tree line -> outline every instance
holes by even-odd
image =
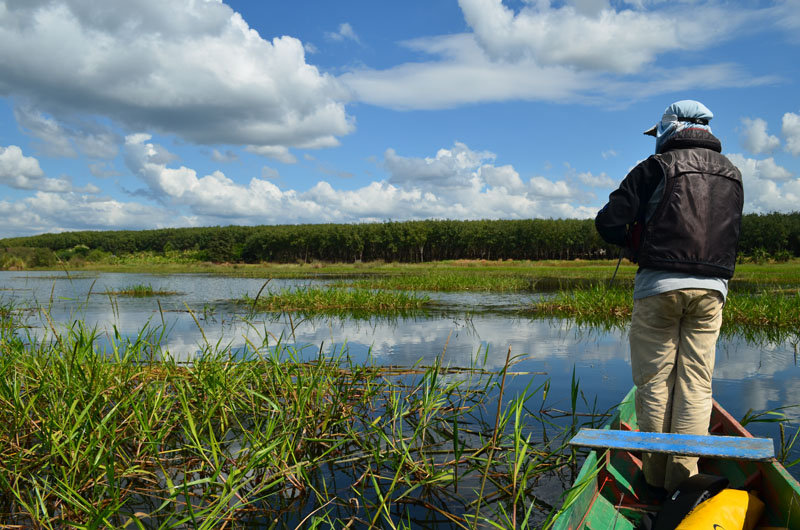
[[[57,233],[0,240],[0,247],[49,249],[56,253],[80,250],[84,255],[93,251],[119,255],[143,252],[194,251],[198,259],[216,262],[326,262],[383,261],[416,262],[461,259],[525,259],[534,260],[557,259],[594,259],[617,257],[617,248],[603,242],[597,234],[592,219],[526,219],[522,220],[435,220],[350,224],[319,224],[175,228],[134,231],[88,231]],[[739,253],[746,256],[781,258],[800,256],[800,212],[788,213],[750,214],[743,216]]]

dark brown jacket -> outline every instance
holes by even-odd
[[[740,171],[721,152],[721,145],[718,139],[706,131],[698,129],[686,129],[667,141],[660,153],[650,157],[636,166],[609,198],[609,202],[598,214],[595,221],[598,232],[607,242],[623,246],[630,242],[627,237],[634,223],[643,223],[641,240],[634,250],[640,267],[680,272],[726,279],[732,277],[735,265],[743,204],[743,191]],[[661,195],[656,207],[648,212],[648,203],[657,189]]]

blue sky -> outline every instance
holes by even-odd
[[[716,114],[710,126],[744,176],[746,212],[796,211],[800,202],[800,0],[725,2],[676,1],[406,0],[402,2],[298,0],[292,2],[175,0],[0,0],[0,216],[0,237],[69,230],[142,229],[163,227],[403,220],[407,219],[592,218],[630,168],[653,152],[654,140],[642,134],[674,100],[699,99]]]

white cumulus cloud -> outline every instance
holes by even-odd
[[[554,8],[549,1],[529,2],[516,12],[499,0],[458,0],[466,20],[473,29],[480,44],[493,59],[517,62],[527,57],[542,65],[568,65],[577,69],[599,70],[627,74],[638,72],[662,53],[680,50],[701,49],[731,36],[732,30],[747,21],[743,11],[712,6],[692,6],[691,16],[687,17],[685,8],[677,6],[657,11],[625,9],[616,10],[607,2],[566,2]]]
[[[750,119],[752,118],[743,118],[742,121],[744,128],[741,137],[742,146],[751,153],[756,154],[771,153],[780,147],[780,141],[776,136],[767,134],[767,125],[766,121],[760,118]]]
[[[494,159],[495,154],[487,152],[473,152],[464,143],[456,142],[452,149],[440,149],[434,157],[417,158],[400,156],[392,149],[387,149],[384,155],[385,165],[390,174],[389,182],[403,186],[423,185],[432,188],[461,188],[477,184],[475,171],[484,161]]]
[[[186,219],[164,209],[133,202],[126,202],[96,195],[73,192],[57,192],[39,191],[35,195],[16,202],[0,201],[0,214],[5,220],[0,231],[0,237],[19,236],[78,230],[138,229],[184,226],[189,224]]]
[[[786,142],[786,150],[795,156],[800,155],[800,115],[793,113],[785,113],[782,119],[782,134],[784,135]]]
[[[615,187],[617,183],[605,173],[595,175],[590,172],[582,172],[577,175],[578,180],[582,183],[590,187],[613,188]]]
[[[743,182],[745,201],[744,209],[745,213],[767,213],[777,211],[795,211],[800,203],[800,178],[781,166],[777,165],[772,158],[761,160],[751,158],[735,153],[726,156],[741,170]]]
[[[511,165],[497,166],[487,164],[481,167],[479,173],[480,177],[484,180],[487,186],[491,188],[504,188],[511,192],[518,192],[525,189],[525,185],[517,172]]]
[[[300,222],[366,222],[371,221],[436,218],[468,219],[485,218],[584,217],[594,214],[594,209],[581,204],[592,198],[574,189],[564,180],[554,181],[538,176],[523,180],[511,165],[495,166],[493,152],[473,150],[458,141],[450,148],[441,148],[431,157],[405,157],[387,148],[382,165],[389,172],[386,180],[371,182],[356,189],[338,189],[323,180],[307,190],[283,189],[273,181],[277,173],[266,170],[245,184],[236,182],[219,170],[201,177],[193,168],[170,166],[174,158],[144,133],[127,136],[125,153],[128,166],[146,185],[146,195],[162,202],[165,208],[172,207],[203,224],[228,223],[248,224]]]
[[[312,217],[319,213],[320,206],[303,200],[292,190],[284,192],[271,182],[262,178],[252,178],[247,186],[237,183],[218,170],[201,177],[194,169],[183,166],[176,168],[167,166],[174,158],[162,147],[151,142],[151,136],[146,134],[135,134],[126,137],[125,158],[128,168],[146,184],[149,196],[165,204],[187,207],[191,215],[204,216],[210,224],[219,219],[233,220],[247,224],[252,224],[257,221],[266,223],[287,222],[300,219],[304,216]]]
[[[45,2],[0,2],[0,62],[3,66],[0,95],[13,96],[37,112],[46,112],[55,120],[67,120],[74,115],[106,117],[125,128],[174,134],[197,144],[248,145],[269,148],[336,146],[338,137],[353,131],[353,120],[345,113],[344,102],[349,96],[336,79],[307,63],[302,42],[288,35],[265,40],[228,6],[221,2],[184,0],[134,0],[127,2],[92,3],[79,0],[56,0]],[[58,124],[40,123],[42,136]],[[65,155],[69,146],[60,146]]]
[[[25,156],[22,151],[18,146],[12,145],[8,147],[0,147],[0,178],[4,184],[10,185],[13,187],[23,187],[19,185],[34,180],[41,179],[44,175],[37,159]]]
[[[9,187],[24,190],[37,190],[55,192],[86,191],[93,193],[99,191],[95,186],[91,185],[81,190],[76,189],[68,178],[47,178],[36,158],[25,156],[18,146],[12,145],[7,147],[0,146],[0,183]]]

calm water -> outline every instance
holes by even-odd
[[[602,410],[619,402],[632,385],[626,331],[583,328],[562,320],[530,320],[517,312],[539,295],[531,294],[428,293],[437,304],[434,310],[412,317],[358,319],[329,317],[306,319],[296,316],[260,314],[243,319],[248,308],[230,302],[248,295],[254,298],[266,280],[205,275],[155,275],[107,273],[65,273],[0,271],[0,300],[22,306],[49,306],[51,317],[63,327],[79,318],[102,333],[112,334],[115,328],[124,335],[135,335],[148,324],[160,326],[163,321],[169,332],[162,344],[177,358],[190,360],[203,345],[203,337],[187,307],[197,317],[208,342],[236,350],[243,348],[248,340],[260,345],[265,336],[299,346],[304,355],[315,357],[318,351],[338,351],[345,346],[352,357],[389,365],[429,364],[444,351],[444,364],[463,367],[485,357],[489,368],[502,368],[508,348],[521,359],[514,371],[546,372],[552,380],[554,397],[549,403],[569,409],[570,382],[574,368],[584,394]],[[750,409],[761,411],[800,403],[800,393],[797,343],[752,343],[739,336],[719,339],[714,382],[715,397],[738,419]],[[152,298],[117,297],[106,293],[134,285],[150,285],[157,290],[175,291],[179,294]],[[272,280],[264,291],[317,283],[309,280]],[[756,434],[777,437],[776,425],[750,424],[749,429]],[[783,411],[793,421],[786,433],[793,434],[800,419],[800,406]],[[529,379],[520,376],[513,381],[509,393],[524,386]],[[800,465],[789,470],[800,477]],[[38,320],[32,317],[35,332]]]

